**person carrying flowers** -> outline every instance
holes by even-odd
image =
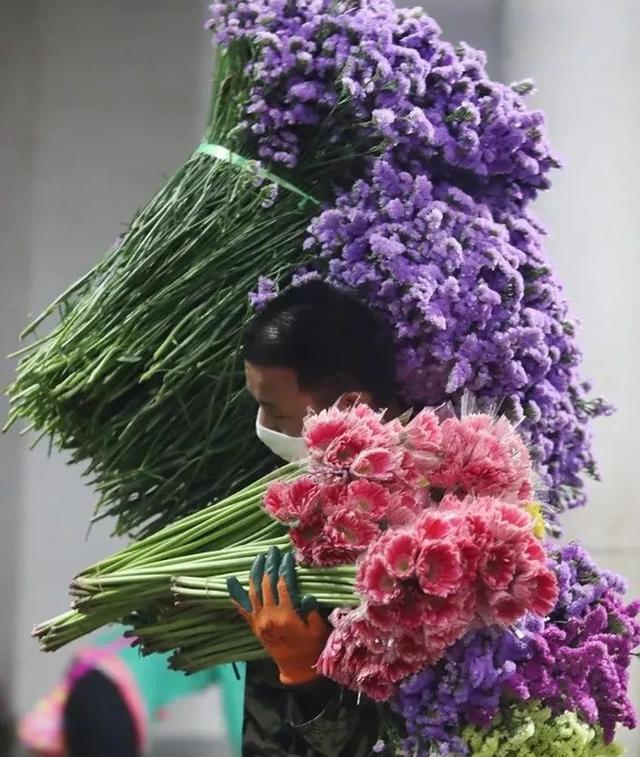
[[[248,326],[244,342],[245,371],[248,389],[259,405],[256,423],[257,436],[279,457],[292,462],[306,455],[301,427],[309,409],[320,411],[338,402],[347,406],[360,402],[397,414],[399,410],[396,393],[393,335],[372,311],[341,290],[319,281],[311,281],[287,290],[267,303]],[[243,755],[267,757],[316,755],[358,757],[371,754],[382,732],[378,706],[318,675],[315,666],[331,630],[310,596],[298,602],[292,554],[282,557],[276,548],[256,558],[248,594],[235,578],[229,578],[229,589],[237,607],[272,659],[247,663],[243,745]]]
[[[243,335],[246,383],[259,405],[256,434],[287,463],[249,487],[84,570],[72,583],[73,609],[33,629],[45,650],[53,650],[125,614],[143,653],[172,651],[170,667],[192,673],[230,662],[248,662],[242,742],[244,755],[363,755],[499,754],[503,757],[611,757],[621,753],[614,734],[618,725],[633,727],[635,720],[628,694],[629,664],[640,639],[639,603],[624,604],[622,580],[598,569],[574,546],[556,557],[547,542],[534,461],[515,425],[503,414],[478,408],[473,397],[461,395],[458,405],[404,412],[396,398],[394,344],[373,313],[343,291],[314,280],[293,287],[265,304]]]

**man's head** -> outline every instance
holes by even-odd
[[[320,281],[314,281],[289,289],[272,300],[250,323],[244,341],[245,371],[248,389],[260,405],[262,424],[268,428],[290,436],[299,436],[307,409],[322,410],[344,395],[355,401],[358,397],[376,407],[387,407],[393,403],[396,395],[394,342],[392,332],[379,317],[349,294]]]

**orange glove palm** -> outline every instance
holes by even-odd
[[[297,593],[295,586],[295,568],[292,555],[288,553],[282,557],[277,547],[272,547],[267,556],[259,555],[252,566],[248,595],[235,577],[230,577],[227,582],[230,594],[235,605],[265,649],[279,668],[281,682],[287,685],[298,685],[310,682],[318,677],[315,666],[331,630],[317,610],[317,603],[310,597],[302,598],[301,611],[305,617],[296,609]]]

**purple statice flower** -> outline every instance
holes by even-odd
[[[625,604],[622,597],[624,583],[618,576],[599,569],[581,546],[574,544],[557,551],[553,556],[553,565],[558,579],[560,594],[556,608],[543,627],[530,628],[530,656],[519,664],[510,684],[517,698],[537,700],[557,713],[576,711],[590,724],[598,723],[602,728],[606,743],[612,742],[618,723],[632,729],[636,723],[635,711],[628,695],[630,659],[640,643],[640,624],[637,619],[640,603]]]
[[[252,50],[245,71],[248,95],[238,132],[245,141],[233,148],[264,161],[273,170],[289,169],[289,177],[326,202],[326,210],[313,221],[305,252],[318,262],[297,273],[315,272],[351,290],[385,314],[396,330],[400,359],[398,378],[405,398],[413,405],[436,404],[469,392],[500,407],[521,426],[536,462],[547,501],[547,519],[553,523],[561,509],[584,503],[582,473],[597,474],[590,438],[590,418],[609,412],[605,403],[588,399],[588,390],[578,374],[581,359],[563,292],[542,247],[544,231],[528,212],[528,203],[549,184],[549,173],[557,164],[546,138],[543,114],[527,108],[524,96],[532,89],[529,82],[508,86],[488,79],[484,54],[465,44],[454,46],[442,39],[440,27],[424,11],[397,8],[391,0],[255,0],[212,4],[209,25],[222,48]]]
[[[432,176],[464,185],[469,192],[481,191],[504,206],[521,205],[549,186],[548,173],[557,163],[546,140],[544,118],[540,112],[527,110],[523,96],[529,87],[507,86],[488,79],[484,54],[463,43],[455,47],[441,38],[439,25],[423,11],[397,8],[391,0],[363,0],[358,3],[330,0],[255,0],[241,3],[229,2],[212,4],[209,25],[224,48],[240,41],[249,42],[254,52],[246,70],[250,95],[244,111],[244,130],[256,142],[258,157],[293,169],[320,145],[336,145],[344,154],[346,145],[359,144],[363,153],[387,143],[406,165],[417,159]]]
[[[606,592],[610,591],[621,596],[627,591],[626,583],[622,577],[609,571],[600,569],[585,548],[576,541],[559,548],[550,544],[546,546],[552,557],[550,564],[557,577],[559,592],[558,601],[550,619],[562,624],[572,617],[577,617],[599,601]]]
[[[348,288],[384,315],[395,330],[398,352],[398,380],[406,401],[413,406],[436,405],[467,393],[500,406],[520,427],[528,442],[544,487],[549,490],[547,514],[552,521],[557,510],[582,502],[580,472],[595,470],[587,429],[590,415],[579,371],[580,356],[563,293],[541,248],[541,230],[526,213],[497,218],[491,208],[448,182],[433,182],[427,175],[404,171],[387,154],[374,163],[369,180],[360,180],[331,207],[312,221],[305,248],[317,258],[313,268],[334,284]]]
[[[258,279],[258,284],[255,290],[249,294],[249,301],[253,308],[260,310],[272,299],[278,294],[278,288],[276,282],[269,278],[263,276]]]
[[[402,684],[393,702],[393,708],[402,717],[405,735],[404,746],[407,752],[421,757],[431,755],[434,749],[441,755],[468,755],[468,749],[461,737],[462,728],[469,723],[487,728],[501,707],[503,694],[513,675],[518,662],[526,660],[529,654],[530,635],[523,626],[513,629],[489,628],[469,633],[449,649],[445,656],[438,664],[411,677]]]

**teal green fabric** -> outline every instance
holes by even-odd
[[[235,665],[239,674],[237,678],[232,665],[219,666],[189,676],[168,668],[168,654],[154,654],[142,657],[136,647],[125,647],[115,654],[127,665],[136,682],[150,722],[156,717],[159,711],[179,699],[201,691],[215,684],[221,688],[224,714],[229,740],[237,755],[241,755],[242,728],[244,709],[245,679],[245,667],[243,663]],[[116,627],[108,632],[97,637],[95,645],[99,647],[110,644],[122,635],[124,628]]]

